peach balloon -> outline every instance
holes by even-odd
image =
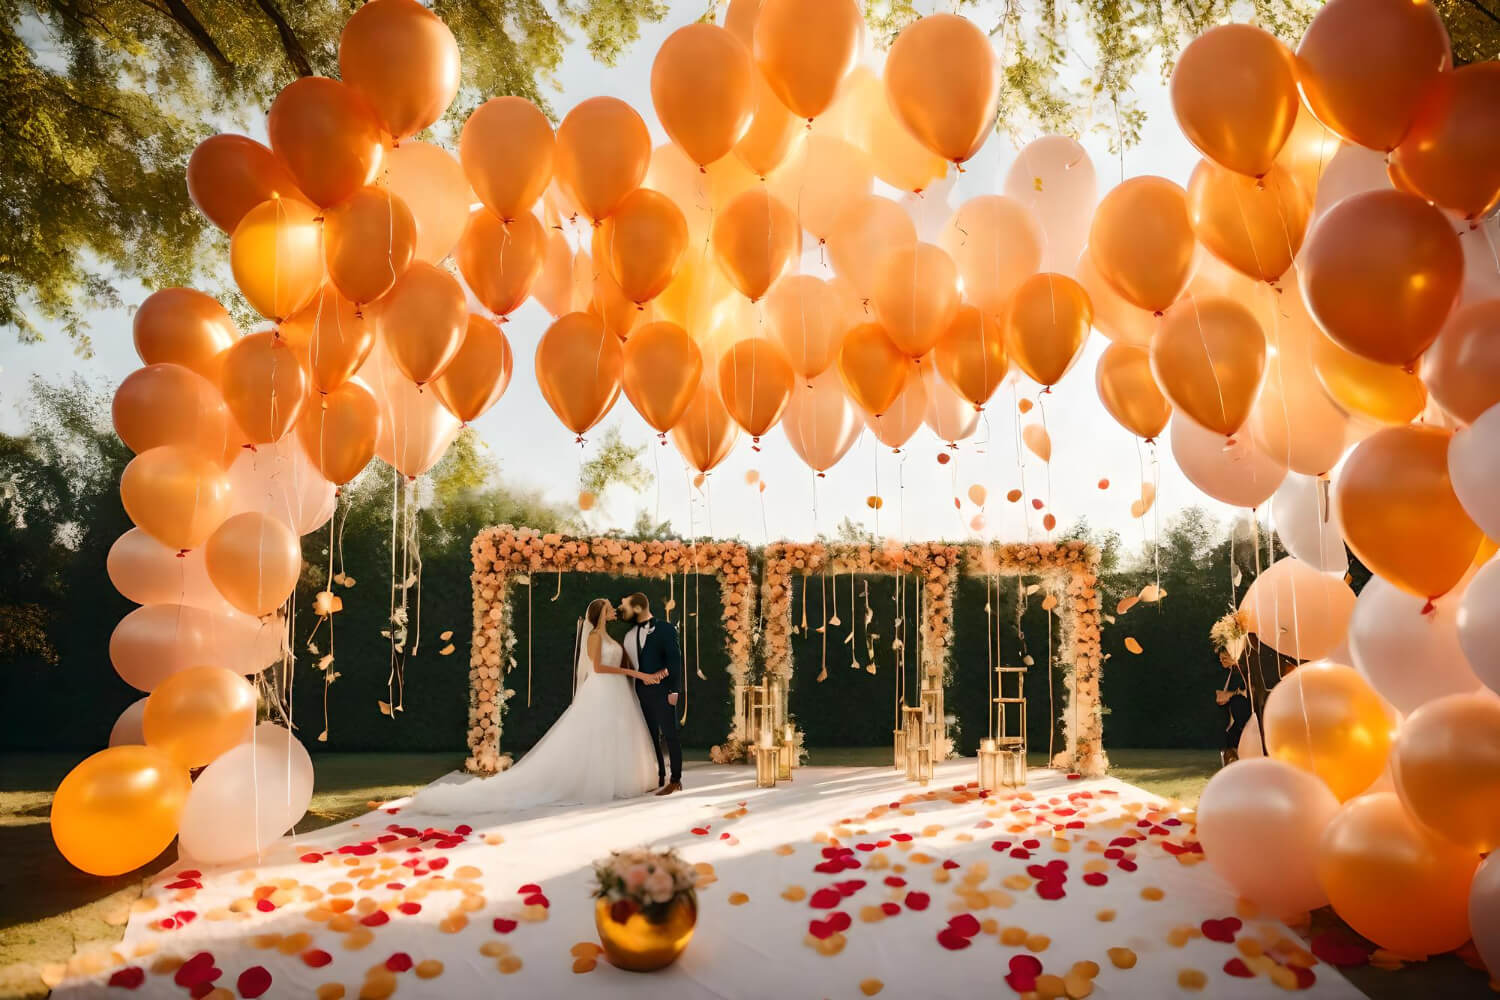
[[[311,300],[322,283],[324,271],[322,228],[317,209],[301,201],[274,199],[262,203],[246,213],[232,235],[230,243],[230,265],[236,283],[253,308],[267,318],[280,321],[295,313]]]
[[[113,425],[122,442],[135,454],[163,445],[184,445],[220,463],[237,445],[237,429],[233,428],[229,413],[215,385],[194,371],[177,364],[147,365],[133,372],[123,380],[114,395],[111,411]]]
[[[440,119],[458,92],[460,81],[460,52],[454,36],[443,20],[416,0],[373,0],[357,10],[344,26],[339,45],[340,77],[369,101],[387,131],[398,141],[415,134]]]
[[[732,149],[735,155],[754,175],[765,178],[785,162],[800,146],[807,133],[806,123],[797,117],[783,105],[762,73],[755,69],[752,93],[752,116],[748,128]]]
[[[780,346],[770,339],[754,338],[737,342],[720,357],[717,367],[718,384],[720,395],[730,416],[756,441],[776,424],[787,404],[795,377],[791,366]]]
[[[919,243],[912,247],[888,251],[876,266],[877,282],[873,300],[876,313],[890,338],[908,356],[918,358],[928,353],[950,325],[960,304],[957,267],[947,253],[933,244]]]
[[[1039,384],[1049,387],[1057,383],[1080,357],[1092,323],[1092,307],[1087,294],[1078,282],[1060,274],[1042,273],[1029,277],[1017,287],[1005,315],[1005,337],[1007,353],[1020,369]]]
[[[521,97],[505,96],[490,99],[476,109],[467,120],[460,136],[459,153],[464,172],[478,199],[501,220],[509,220],[531,211],[554,175],[555,157],[555,137],[548,119],[533,103]]]
[[[728,154],[749,127],[753,105],[752,89],[755,71],[748,48],[728,30],[711,23],[696,23],[677,29],[663,41],[652,64],[650,82],[652,102],[664,130],[697,164],[708,165]]]
[[[195,148],[186,166],[186,180],[189,196],[202,213],[215,225],[226,233],[232,233],[242,218],[258,204],[277,197],[298,200],[304,198],[290,172],[268,147],[244,136],[224,133],[208,137]]]
[[[383,153],[383,132],[374,110],[355,89],[343,82],[319,76],[303,76],[284,87],[269,110],[266,124],[272,150],[288,167],[300,190],[316,205],[328,209],[374,179]]]
[[[208,575],[202,547],[184,554],[163,544],[141,528],[130,528],[111,545],[105,567],[111,582],[123,597],[137,604],[181,604],[216,611],[227,611],[230,607],[216,589]]]
[[[207,663],[221,664],[239,675],[255,673],[282,657],[287,624],[283,618],[273,617],[261,622],[230,609],[218,610],[175,604],[141,606],[125,616],[116,626],[110,638],[109,657],[116,671],[126,683],[142,691],[150,691],[172,674]]]
[[[377,345],[361,374],[375,395],[380,415],[379,430],[375,448],[376,455],[404,476],[414,479],[428,472],[442,457],[448,446],[461,430],[461,423],[442,403],[437,393],[416,385],[395,365],[385,347]]]
[[[1096,369],[1096,388],[1100,401],[1113,418],[1126,429],[1149,442],[1162,434],[1171,416],[1172,408],[1155,383],[1148,353],[1142,349],[1114,342],[1108,346],[1100,357]]]
[[[899,452],[922,425],[927,409],[929,400],[926,382],[918,365],[908,360],[904,365],[904,384],[893,402],[879,414],[864,414],[865,423],[879,442]]]
[[[863,323],[845,333],[838,355],[838,367],[850,397],[867,415],[880,415],[893,403],[904,387],[910,358],[897,347],[885,329],[879,323]]]
[[[894,114],[886,95],[883,81],[872,72],[854,76],[856,88],[852,96],[857,120],[863,125],[862,146],[867,149],[876,177],[902,192],[920,193],[945,177],[949,163],[921,143]]]
[[[928,403],[923,418],[924,423],[942,440],[952,445],[971,436],[977,429],[982,411],[959,393],[941,377],[930,355],[920,366],[927,391]]]
[[[1364,792],[1384,771],[1396,726],[1394,716],[1366,680],[1351,667],[1325,660],[1301,664],[1273,687],[1264,707],[1263,727],[1270,756],[1318,776],[1342,803]],[[1258,633],[1265,639],[1275,634],[1268,624]]]
[[[222,352],[238,339],[239,333],[227,311],[213,297],[189,288],[166,288],[151,294],[136,309],[132,327],[136,350],[144,364],[173,363],[182,365],[213,381],[217,380]]]
[[[1052,455],[1052,445],[1050,436],[1045,427],[1038,423],[1025,424],[1021,429],[1021,438],[1026,448],[1044,463],[1049,463]]]
[[[970,21],[956,14],[933,14],[915,21],[902,30],[889,50],[885,67],[886,92],[892,112],[923,145],[943,159],[960,164],[974,156],[993,130],[1000,92],[1001,67],[988,37]]]
[[[845,394],[840,377],[836,372],[826,371],[805,381],[799,379],[793,388],[782,422],[782,427],[792,448],[809,468],[821,476],[844,456],[856,441],[863,426],[858,413]]]
[[[782,103],[800,118],[812,120],[828,108],[857,60],[864,18],[854,0],[764,0],[754,23],[754,55],[758,67]]]
[[[1043,238],[1042,260],[1033,269],[1073,275],[1085,246],[1093,210],[1098,200],[1096,171],[1086,151],[1074,138],[1060,135],[1047,135],[1033,141],[1021,150],[1005,176],[1004,194],[1024,205],[1038,222]]]
[[[377,317],[377,330],[396,367],[419,387],[441,374],[457,353],[468,325],[468,305],[461,285],[446,271],[426,262],[415,262],[382,302]],[[501,291],[512,291],[519,280],[513,268],[508,276],[502,263],[491,261],[492,268],[482,271],[484,277],[494,279],[496,285],[484,287],[502,306]],[[486,223],[479,223],[475,245],[496,246],[505,238]],[[540,234],[522,223],[516,231],[530,231],[536,238],[535,249],[540,252]],[[532,279],[539,268],[539,257],[529,267]],[[493,215],[475,216],[494,220],[495,228],[504,228]],[[461,245],[459,256],[461,265],[466,253]],[[532,216],[531,225],[540,228]]]
[[[278,609],[288,598],[295,587],[302,564],[300,545],[297,537],[280,521],[257,512],[246,512],[227,518],[206,541],[205,552],[207,570],[217,590],[239,611],[257,617],[263,617]]]
[[[329,278],[345,297],[358,304],[373,302],[386,293],[406,270],[414,256],[417,234],[416,222],[405,202],[387,188],[366,185],[324,213],[324,257]]]
[[[373,457],[380,436],[381,416],[377,401],[368,388],[359,380],[349,380],[310,403],[298,424],[298,437],[306,456],[324,479],[338,486],[346,484],[361,472]]]
[[[556,134],[556,175],[561,186],[588,218],[597,223],[611,215],[627,195],[639,187],[646,174],[652,154],[651,139],[645,123],[629,104],[615,97],[595,97],[581,102],[561,121]]]
[[[457,242],[468,220],[471,204],[477,200],[462,167],[452,154],[441,147],[409,139],[384,155],[379,183],[401,199],[412,213],[416,224],[415,259],[435,263],[446,257]]]
[[[1005,339],[1005,330],[1000,320],[972,305],[962,304],[957,310],[947,329],[935,344],[932,356],[932,365],[948,385],[973,406],[976,412],[986,404],[1009,370]]]
[[[771,191],[794,213],[801,227],[824,243],[831,237],[847,213],[873,190],[874,170],[868,154],[858,146],[838,137],[815,133],[806,138],[793,158],[769,180]]]
[[[281,338],[292,347],[308,376],[312,388],[321,393],[328,393],[342,385],[357,372],[373,348],[376,328],[374,317],[343,297],[330,285],[323,285],[311,303],[278,327]]]
[[[714,259],[710,247],[703,243],[683,254],[676,272],[666,287],[651,303],[651,317],[673,321],[691,331],[701,331],[713,325],[715,318],[723,313],[722,307],[729,301],[744,302]]]
[[[154,859],[172,844],[191,784],[187,770],[162,750],[147,746],[115,746],[91,755],[71,770],[53,793],[50,812],[51,834],[59,850],[71,865],[94,876],[112,877],[131,872]]]
[[[939,243],[954,261],[962,278],[965,299],[997,319],[1003,315],[1014,293],[1021,283],[1040,269],[1043,255],[1044,235],[1036,217],[1023,203],[1013,198],[999,195],[982,195],[967,200],[955,213],[944,228]]]
[[[229,516],[247,511],[258,511],[279,519],[300,536],[325,525],[334,513],[335,489],[322,475],[295,441],[284,439],[280,442],[242,450],[229,469],[231,491]],[[370,371],[369,362],[360,371]],[[309,408],[318,405],[314,400],[308,404]]]
[[[535,353],[535,368],[538,385],[544,398],[566,427],[580,437],[606,415],[620,394],[623,356],[619,340],[607,332],[595,317],[586,313],[571,313],[555,321],[542,336]]]
[[[513,359],[509,341],[496,324],[482,316],[470,314],[464,339],[452,362],[432,384],[441,402],[456,417],[465,424],[471,423],[495,404],[506,391],[512,375]]]
[[[524,303],[542,269],[547,234],[533,214],[524,211],[507,223],[488,210],[479,210],[472,214],[455,251],[455,260],[469,287],[479,301],[496,316],[505,317]]]
[[[649,318],[645,308],[628,299],[605,264],[600,264],[601,257],[596,255],[590,265],[592,274],[591,287],[592,296],[586,311],[597,317],[607,331],[621,341],[626,340],[632,331]],[[595,230],[596,249],[605,250],[601,234],[605,231],[602,226]],[[607,252],[602,257],[607,262]]]
[[[224,355],[220,377],[220,391],[237,425],[253,445],[278,441],[291,430],[299,416],[309,389],[308,377],[291,346],[272,331],[260,331],[240,339]]]
[[[1094,327],[1111,340],[1122,345],[1147,349],[1156,331],[1161,326],[1161,318],[1129,302],[1103,278],[1093,260],[1089,249],[1085,248],[1076,263],[1077,279],[1089,296],[1094,312]]]
[[[107,745],[111,747],[118,746],[144,746],[145,742],[142,727],[145,705],[148,698],[142,697],[133,702],[122,711],[111,728]]]
[[[1287,467],[1254,446],[1247,434],[1227,442],[1223,434],[1203,428],[1179,412],[1171,422],[1170,439],[1172,455],[1184,475],[1205,494],[1231,506],[1247,508],[1257,508],[1274,494],[1287,475]]]
[[[668,196],[649,189],[640,188],[626,196],[612,216],[600,226],[601,237],[608,250],[607,262],[611,273],[626,298],[638,304],[651,300],[664,290],[674,274],[688,243],[688,228],[683,214]]]
[[[230,748],[249,739],[255,724],[257,694],[244,678],[221,666],[199,666],[189,668],[165,678],[147,698],[143,719],[143,735],[147,745],[166,752],[185,769],[204,767]]]
[[[1266,339],[1256,319],[1249,309],[1229,298],[1201,298],[1169,313],[1149,349],[1154,380],[1172,405],[1202,426],[1230,437],[1246,423],[1261,388],[1266,366]]]
[[[542,267],[532,288],[532,296],[553,318],[587,305],[587,301],[575,302],[574,294],[577,286],[574,271],[575,254],[566,236],[558,229],[549,229],[546,234],[546,241],[542,256]]]
[[[738,438],[740,428],[731,418],[720,398],[718,390],[709,379],[700,379],[699,385],[687,408],[671,430],[671,439],[678,450],[691,466],[701,474],[707,474],[727,457]]]
[[[1455,496],[1448,469],[1448,451],[1453,432],[1433,426],[1386,427],[1358,444],[1350,454],[1334,487],[1346,542],[1364,564],[1386,580],[1419,597],[1433,598],[1448,592],[1468,571],[1483,535]]]
[[[1422,357],[1421,376],[1433,398],[1451,416],[1465,423],[1473,423],[1488,409],[1500,402],[1500,300],[1487,300],[1465,305],[1455,311],[1432,345]]]
[[[784,204],[764,189],[753,189],[740,194],[728,204],[713,224],[712,245],[719,266],[735,287],[752,302],[759,300],[786,269],[800,249],[800,233],[796,218]]]
[[[1345,413],[1386,425],[1406,425],[1422,413],[1427,403],[1427,389],[1417,375],[1397,366],[1378,363],[1342,348],[1319,330],[1310,337],[1312,364],[1318,381],[1328,395]]]
[[[1395,794],[1385,792],[1363,796],[1345,804],[1330,822],[1322,840],[1318,869],[1320,882],[1337,914],[1354,930],[1384,949],[1403,955],[1423,956],[1456,950],[1469,939],[1468,895],[1480,859],[1477,853],[1447,843],[1423,829],[1408,814]]]
[[[1277,163],[1288,171],[1310,198],[1317,194],[1323,172],[1343,144],[1339,136],[1318,120],[1300,99],[1292,131],[1277,158]]]
[[[1330,472],[1342,457],[1349,435],[1348,418],[1321,387],[1305,341],[1288,350],[1286,344],[1270,359],[1266,380],[1251,415],[1249,428],[1254,444],[1296,472],[1316,476]],[[1314,330],[1305,335],[1318,336]]]
[[[1350,142],[1387,153],[1399,145],[1415,121],[1426,91],[1452,63],[1447,30],[1431,0],[1332,0],[1319,11],[1305,31],[1296,53],[1296,69],[1303,96],[1318,119]]]
[[[774,285],[765,300],[766,319],[772,334],[783,347],[792,366],[799,376],[810,379],[820,374],[833,363],[844,333],[853,323],[856,307],[833,283],[808,275],[786,275]]]
[[[881,196],[867,195],[858,199],[846,208],[827,238],[827,249],[835,272],[850,282],[863,300],[871,301],[879,287],[878,267],[885,255],[894,251],[914,249],[917,242],[916,228],[907,213],[895,202]]]
[[[1240,610],[1246,621],[1246,630],[1258,635],[1262,643],[1293,659],[1312,660],[1324,657],[1335,651],[1344,639],[1355,605],[1355,594],[1341,576],[1321,572],[1295,557],[1287,556],[1275,562],[1254,579],[1240,603]]]
[[[1492,214],[1500,203],[1500,64],[1491,61],[1474,63],[1439,75],[1424,97],[1411,130],[1390,156],[1392,178],[1401,177],[1397,185],[1471,221]]]
[[[1205,159],[1193,172],[1188,188],[1189,209],[1197,237],[1211,253],[1249,277],[1268,282],[1276,281],[1289,269],[1305,235],[1311,206],[1309,199],[1288,171],[1274,164],[1258,179],[1232,172]]]
[[[1101,276],[1130,303],[1149,312],[1163,313],[1186,288],[1193,274],[1196,239],[1184,189],[1170,181],[1156,176],[1139,176],[1125,181],[1108,192],[1096,210],[1089,237],[1090,254]]]
[[[1445,839],[1476,854],[1490,853],[1500,845],[1500,701],[1488,691],[1444,696],[1419,707],[1401,725],[1393,756],[1393,771],[1398,794],[1412,816]]]
[[[1344,348],[1378,363],[1407,366],[1413,363],[1436,338],[1456,300],[1463,277],[1464,261],[1458,237],[1442,212],[1413,195],[1395,191],[1373,191],[1344,198],[1316,223],[1309,237],[1301,272],[1308,308],[1324,331]]]
[[[1226,24],[1208,29],[1181,51],[1171,77],[1170,92],[1175,115],[1187,139],[1207,157],[1226,169],[1251,177],[1264,177],[1293,129],[1299,102],[1291,52],[1275,37],[1261,28],[1246,24]]]
[[[216,459],[206,457],[196,450],[178,445],[168,445],[150,449],[136,456],[126,467],[121,477],[120,492],[126,512],[134,523],[168,546],[178,549],[192,549],[202,543],[223,519],[227,511],[229,487],[224,470]]]
[[[693,399],[702,375],[703,365],[699,346],[688,333],[675,323],[660,321],[645,324],[634,331],[623,349],[622,385],[628,399],[649,425],[663,435],[675,425]]]

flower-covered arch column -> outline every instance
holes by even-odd
[[[714,574],[720,581],[721,613],[736,707],[731,738],[741,738],[744,722],[739,710],[740,696],[749,668],[754,598],[748,549],[740,543],[720,541],[630,540],[608,537],[577,538],[504,525],[485,529],[472,542],[473,632],[470,663],[469,754],[465,767],[470,773],[491,774],[503,769],[500,741],[505,705],[512,692],[505,684],[506,673],[515,666],[510,593],[512,585],[527,582],[533,572],[581,572],[662,579],[681,574]]]

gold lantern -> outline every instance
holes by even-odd
[[[1000,751],[994,738],[983,738],[978,749],[978,781],[980,789],[992,792],[1001,787],[1000,770]]]
[[[756,785],[760,788],[774,788],[778,778],[778,768],[779,748],[774,745],[771,731],[767,729],[762,731],[761,737],[757,745],[752,748],[756,773]]]
[[[930,746],[925,743],[914,745],[908,743],[906,779],[915,781],[924,786],[929,783],[933,775],[933,760]]]
[[[1013,738],[1002,743],[998,752],[1000,760],[1000,782],[1002,786],[1012,788],[1023,788],[1027,782],[1026,749],[1024,743],[1017,739]]]
[[[898,728],[893,730],[893,767],[898,770],[904,769],[906,765],[907,735],[905,728]]]
[[[782,737],[780,751],[778,759],[778,780],[787,781],[792,780],[792,771],[797,756],[796,749],[796,729],[791,723],[785,723],[782,728]]]

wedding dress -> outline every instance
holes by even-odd
[[[538,805],[593,804],[637,796],[656,788],[656,760],[632,680],[627,674],[595,673],[587,652],[592,625],[583,623],[575,669],[576,688],[573,701],[538,743],[509,769],[494,776],[457,783],[431,785],[419,791],[407,807],[408,812],[428,814],[469,814],[522,809]],[[620,667],[623,657],[622,646],[605,633],[599,655],[604,666]]]

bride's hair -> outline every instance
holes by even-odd
[[[609,603],[607,599],[603,598],[597,598],[589,604],[585,613],[585,618],[592,627],[598,628],[600,624],[605,606]]]

